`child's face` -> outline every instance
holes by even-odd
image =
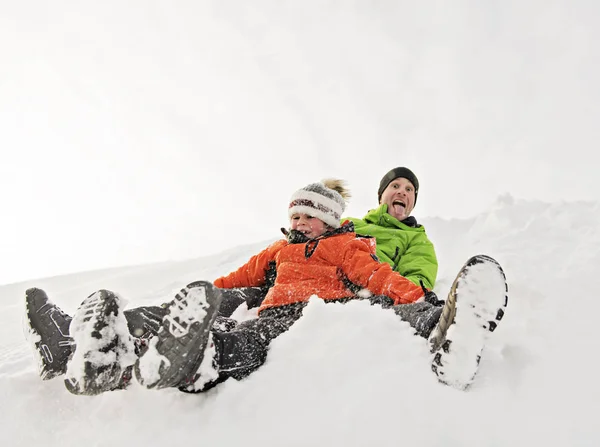
[[[309,238],[312,239],[319,237],[327,231],[327,226],[324,222],[317,218],[306,214],[293,214],[290,219],[290,225],[292,230],[296,230],[302,233]]]

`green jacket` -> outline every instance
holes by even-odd
[[[413,227],[406,225],[387,213],[387,205],[383,204],[379,207],[369,211],[363,219],[353,218],[346,218],[354,223],[356,233],[360,235],[367,235],[376,238],[377,254],[380,261],[390,264],[394,270],[414,283],[420,286],[420,280],[430,291],[434,287],[437,275],[438,265],[434,247],[432,243],[428,238],[424,227],[420,225]]]

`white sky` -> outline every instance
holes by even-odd
[[[375,205],[377,184],[387,169],[402,165],[412,167],[422,183],[415,216],[469,217],[488,208],[503,194],[549,201],[600,200],[596,152],[600,135],[600,57],[597,50],[600,7],[593,1],[417,2],[403,1],[355,2],[207,1],[49,2],[0,0],[0,283],[96,268],[208,255],[230,247],[279,237],[279,228],[287,224],[287,200],[294,190],[328,175],[347,179],[354,196],[346,215],[361,216]]]

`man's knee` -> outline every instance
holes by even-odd
[[[129,332],[135,337],[139,338],[152,335],[156,335],[162,323],[162,319],[166,314],[168,312],[166,308],[158,306],[145,306],[126,310],[123,312],[127,322]]]
[[[246,303],[248,309],[259,307],[262,303],[267,293],[268,289],[257,287],[243,287],[245,288],[223,289],[222,288],[223,298],[219,311],[219,315],[227,317],[230,317],[241,304]]]

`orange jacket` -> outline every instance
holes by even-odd
[[[270,261],[275,261],[277,274],[274,285],[270,288],[259,310],[306,301],[314,294],[325,300],[329,300],[355,296],[353,292],[348,289],[343,280],[344,276],[354,284],[367,289],[376,295],[384,295],[393,299],[395,304],[404,304],[414,302],[425,294],[421,288],[391,269],[390,264],[378,262],[372,255],[370,241],[357,237],[353,230],[352,223],[347,222],[335,234],[302,243],[291,244],[286,240],[277,241],[253,257],[239,269],[214,281],[216,287],[227,288],[262,286],[266,281],[266,274]]]

